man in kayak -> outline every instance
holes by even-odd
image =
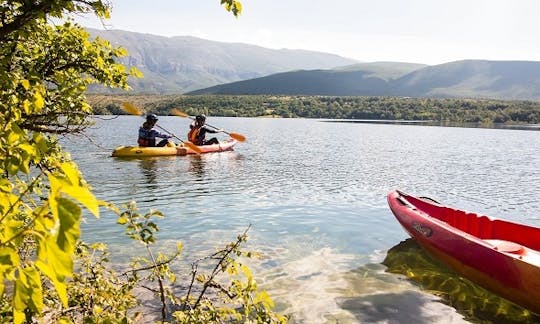
[[[152,128],[156,125],[158,119],[155,114],[147,114],[146,120],[143,124],[139,129],[139,133],[138,142],[139,146],[146,147],[162,147],[167,145],[168,141],[172,136],[162,133]],[[156,146],[156,137],[164,139],[159,142]]]
[[[188,140],[198,146],[204,145],[219,144],[218,139],[214,137],[208,140],[205,139],[206,133],[219,133],[224,131],[221,129],[214,129],[210,128],[205,125],[206,117],[203,113],[199,115],[197,115],[194,121],[190,126],[190,130],[188,134]]]

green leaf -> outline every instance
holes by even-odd
[[[138,78],[142,78],[144,76],[142,72],[135,67],[132,67],[130,70],[131,77],[132,76]]]
[[[34,101],[33,103],[35,107],[36,107],[38,111],[42,109],[44,105],[44,101],[42,95],[39,93],[35,93],[34,96]]]
[[[121,217],[118,217],[117,224],[123,225],[127,223],[128,222],[127,217],[123,216],[119,216]]]
[[[56,194],[64,193],[70,196],[82,204],[97,217],[99,217],[99,206],[104,203],[96,199],[94,195],[91,192],[89,187],[83,183],[79,173],[73,163],[62,163],[61,167],[68,179],[62,177],[61,175],[53,174],[49,174],[49,180],[51,187],[51,194],[48,198],[52,208],[55,203],[54,200]]]
[[[0,191],[7,193],[10,193],[13,189],[13,184],[8,179],[4,178],[3,178],[1,179],[0,180]]]
[[[17,266],[19,265],[20,261],[19,255],[15,249],[7,247],[3,247],[5,248],[0,249],[0,295],[4,294],[4,287],[5,289],[4,281],[5,279],[10,280],[14,280],[14,273]]]
[[[265,308],[270,309],[274,308],[274,303],[269,294],[265,291],[260,291],[262,292],[258,292],[255,297],[253,303],[256,304],[262,303],[263,304]]]
[[[96,250],[103,251],[107,249],[107,245],[103,243],[99,242],[95,243],[94,243],[90,245],[91,248]]]
[[[176,247],[177,251],[179,252],[183,250],[183,243],[181,242],[177,242]]]
[[[36,268],[32,267],[28,267],[24,269],[24,273],[26,274],[29,294],[28,307],[33,311],[39,313],[43,310],[44,305],[43,304],[43,297],[42,286],[41,282],[40,275]]]
[[[13,320],[14,324],[19,324],[24,323],[25,319],[25,316],[24,311],[20,310],[19,310],[14,307],[13,310]]]
[[[47,241],[41,248],[40,254],[44,257],[36,261],[36,265],[42,273],[50,279],[53,284],[64,307],[67,307],[68,303],[67,286],[65,281],[67,276],[71,275],[73,271],[73,262],[71,257],[59,249],[56,244]]]
[[[28,306],[28,302],[30,294],[30,290],[27,279],[26,274],[24,271],[19,270],[19,274],[17,280],[15,281],[13,301],[13,307],[14,323],[22,323],[25,319],[24,312]]]
[[[81,211],[80,207],[67,198],[57,198],[57,205],[60,224],[57,241],[59,248],[65,252],[71,254],[74,252],[76,243],[80,236],[80,230],[79,226],[81,215]]]
[[[22,80],[20,80],[20,84],[22,85],[25,90],[29,90],[30,86],[30,82],[28,80],[24,79]]]

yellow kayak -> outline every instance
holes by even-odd
[[[114,149],[112,153],[112,157],[144,157],[167,156],[183,156],[189,154],[195,154],[195,152],[189,148],[180,144],[175,146],[172,142],[163,147],[151,147],[129,146],[120,146]],[[230,139],[229,140],[216,144],[210,145],[198,146],[202,153],[222,152],[223,151],[233,150],[233,146],[238,142],[236,140]]]
[[[129,146],[120,146],[114,149],[112,153],[112,157],[142,157],[149,156],[147,157],[156,156],[164,156],[187,155],[187,149],[180,145],[176,146],[172,145],[171,146],[157,147],[151,147]]]

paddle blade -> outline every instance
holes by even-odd
[[[194,144],[188,141],[183,141],[184,146],[185,145],[198,154],[202,154],[200,153],[202,152],[200,148]]]
[[[175,108],[171,110],[171,113],[175,116],[190,118],[191,117],[187,114]]]
[[[131,103],[127,102],[124,102],[122,105],[122,109],[127,113],[132,115],[136,115],[140,116],[144,114],[143,113],[141,110]]]
[[[246,138],[244,135],[238,133],[230,132],[232,133],[228,133],[230,137],[238,141],[243,142],[247,139]]]

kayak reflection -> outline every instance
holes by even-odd
[[[206,162],[202,156],[198,155],[192,155],[194,156],[190,156],[190,163],[189,172],[196,176],[198,181],[202,180],[203,177],[204,179],[205,171],[205,166]]]
[[[540,323],[540,317],[529,311],[494,294],[466,279],[461,277],[453,271],[432,258],[418,245],[414,239],[410,238],[389,249],[383,263],[387,268],[387,272],[401,274],[418,284],[425,290],[440,297],[446,303],[453,307],[468,320],[475,322],[484,321],[503,323]]]
[[[157,167],[157,163],[156,159],[151,158],[149,159],[142,159],[138,161],[141,170],[141,174],[143,174],[146,180],[149,189],[157,189],[158,187],[157,182],[158,172]]]

